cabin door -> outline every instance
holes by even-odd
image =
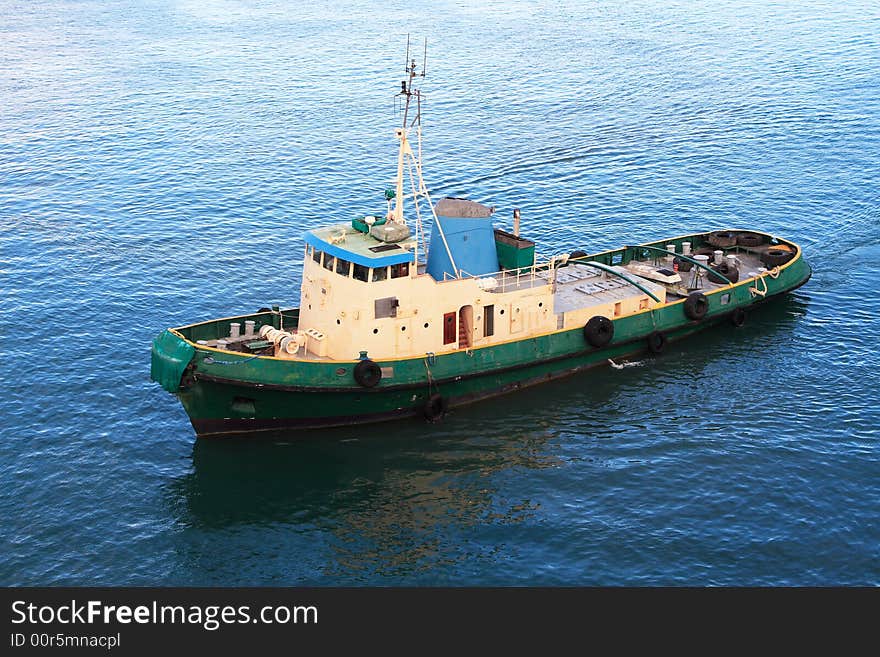
[[[473,326],[473,309],[471,305],[465,305],[459,311],[459,321],[458,344],[459,348],[469,348],[472,346]]]
[[[456,313],[454,312],[444,314],[443,321],[443,344],[446,345],[456,343]]]

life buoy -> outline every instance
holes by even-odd
[[[709,302],[706,296],[699,292],[693,292],[688,296],[683,305],[685,315],[690,319],[694,321],[698,321],[703,319],[707,313],[709,308]]]
[[[740,327],[744,325],[746,321],[747,317],[745,310],[741,308],[735,308],[730,315],[730,320],[732,325],[736,327]]]
[[[725,284],[727,283],[720,277],[723,276],[729,280],[731,284],[738,282],[739,273],[738,269],[734,266],[729,265],[726,261],[712,267],[712,271],[707,275],[710,282]]]
[[[614,332],[613,322],[605,316],[593,316],[585,325],[583,329],[585,340],[592,346],[596,348],[600,348],[605,346],[612,340]]]
[[[660,331],[655,331],[648,335],[647,340],[648,347],[651,353],[658,354],[662,352],[666,346],[667,340],[666,335]]]
[[[760,258],[762,262],[768,268],[776,267],[784,264],[793,258],[795,254],[791,251],[782,249],[771,248],[761,255]]]
[[[369,359],[365,359],[358,362],[353,371],[354,377],[357,383],[362,386],[368,388],[372,388],[379,384],[382,377],[382,372],[380,367],[373,361]]]
[[[435,393],[426,400],[423,406],[423,413],[425,418],[430,421],[436,420],[446,414],[448,410],[448,400],[438,393]]]

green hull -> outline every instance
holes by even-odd
[[[297,310],[228,318],[163,332],[153,343],[153,378],[172,390],[175,377],[180,383],[174,393],[180,399],[198,435],[238,434],[292,428],[309,428],[357,424],[410,416],[424,416],[433,396],[435,413],[442,398],[443,410],[565,376],[606,363],[612,359],[648,351],[647,336],[659,331],[670,341],[680,340],[728,319],[736,308],[746,309],[797,288],[808,280],[812,272],[798,250],[797,257],[781,268],[777,278],[766,277],[766,295],[755,295],[748,290],[755,284],[747,281],[707,293],[709,311],[701,321],[691,321],[684,313],[684,299],[653,310],[614,320],[614,338],[608,346],[596,349],[588,345],[580,328],[454,353],[377,362],[384,370],[380,383],[372,389],[357,385],[352,374],[357,361],[335,362],[297,361],[256,357],[202,347],[195,341],[219,337],[230,321],[254,320],[292,328],[298,319]],[[615,253],[627,254],[627,250],[590,257],[610,264]],[[192,348],[194,352],[185,368],[180,364]]]

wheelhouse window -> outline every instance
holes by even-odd
[[[315,262],[319,264],[321,263],[321,260],[322,252],[315,249],[312,253],[312,257]]]
[[[360,281],[367,282],[369,279],[369,268],[355,263],[353,266],[353,278]]]
[[[325,253],[324,258],[323,264],[324,268],[330,271],[334,271],[335,258]]]
[[[351,270],[351,264],[353,264],[348,261],[337,257],[336,262],[336,273],[337,273],[345,277],[349,277]]]
[[[388,267],[380,267],[372,269],[372,281],[377,282],[386,280],[388,276]]]
[[[394,279],[394,278],[407,277],[409,274],[409,263],[402,263],[391,266],[391,278]]]

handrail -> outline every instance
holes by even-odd
[[[664,303],[649,290],[641,284],[609,266],[599,263],[591,261],[582,261],[577,263],[578,264],[590,266],[615,275],[629,283],[648,295],[658,303]]]
[[[626,245],[625,249],[646,249],[666,254],[667,255],[674,255],[678,258],[689,262],[713,274],[724,281],[728,285],[733,285],[732,282],[718,271],[709,267],[690,257],[680,254],[672,254],[667,250],[663,248],[644,245]]]

